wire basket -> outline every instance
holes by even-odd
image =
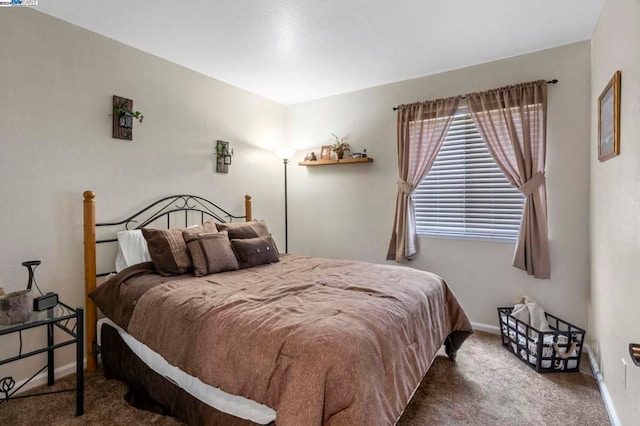
[[[498,307],[498,312],[503,346],[527,365],[539,373],[558,372],[575,372],[579,371],[581,355],[586,331],[551,314],[544,313],[552,331],[540,331],[512,316],[513,307]]]

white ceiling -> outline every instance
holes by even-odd
[[[287,0],[182,0],[39,0],[38,10],[286,105],[472,65],[583,40],[590,39],[604,0]]]

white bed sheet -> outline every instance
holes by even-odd
[[[97,335],[98,345],[101,345],[101,326],[105,323],[116,329],[123,340],[132,351],[148,366],[156,373],[160,374],[199,400],[220,411],[260,424],[267,424],[275,420],[276,412],[267,406],[243,397],[227,393],[219,389],[204,383],[197,378],[190,375],[170,364],[160,355],[136,339],[107,318],[103,318],[98,321],[98,331]]]

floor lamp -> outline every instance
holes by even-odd
[[[286,147],[275,150],[276,154],[283,160],[284,172],[284,181],[285,219],[285,253],[288,253],[288,201],[287,178],[287,167],[289,160],[296,151],[292,149]]]

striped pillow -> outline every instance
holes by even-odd
[[[183,234],[184,239],[190,252],[194,267],[194,276],[204,276],[220,272],[240,269],[226,230],[218,233],[202,233],[196,234],[185,232]]]
[[[210,220],[201,225],[189,228],[176,228],[164,230],[142,228],[142,233],[147,242],[151,259],[158,274],[165,276],[180,275],[188,272],[193,269],[193,265],[190,254],[183,237],[183,232],[196,234],[206,232],[218,232],[214,221]]]
[[[243,222],[219,223],[216,224],[218,231],[222,231],[224,230],[228,231],[229,239],[242,239],[253,238],[271,235],[264,221],[260,220],[253,220],[255,221]]]

